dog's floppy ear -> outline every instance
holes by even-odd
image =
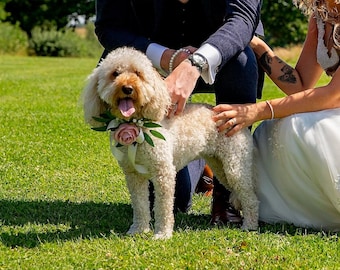
[[[98,72],[98,66],[89,76],[87,79],[88,82],[83,91],[83,97],[82,95],[83,104],[84,116],[85,122],[93,126],[97,126],[101,124],[100,123],[95,121],[92,117],[97,117],[102,113],[105,111],[105,106],[104,102],[100,99],[98,92],[98,79],[99,81]]]

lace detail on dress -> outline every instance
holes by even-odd
[[[317,56],[317,60],[318,62],[325,71],[330,68],[335,67],[333,66],[338,65],[340,60],[336,50],[332,47],[329,55],[327,47],[326,47],[324,42],[325,30],[325,23],[319,18],[317,18],[318,35]]]

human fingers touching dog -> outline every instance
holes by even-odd
[[[172,100],[172,104],[168,111],[168,117],[182,113],[185,107],[185,105],[193,90],[200,75],[196,67],[192,66],[189,61],[182,61],[165,80],[169,92]],[[212,119],[216,122],[217,130],[220,132],[225,132],[227,136],[232,136],[243,128],[250,126],[257,120],[258,113],[257,104],[255,103],[251,103],[247,104],[220,104],[214,107],[213,109],[216,114]]]
[[[256,121],[258,114],[257,103],[249,103],[247,104],[220,104],[214,107],[213,110],[216,114],[213,116],[213,120],[216,122],[217,130],[220,132],[226,132],[226,136],[231,136],[233,135],[242,129],[250,126]]]
[[[177,105],[172,108],[172,112],[176,115],[181,114],[185,107],[185,105],[193,90],[200,75],[200,74],[196,68],[192,66],[190,62],[182,61],[176,68],[165,80],[166,84],[171,97],[172,103]]]
[[[168,117],[181,114],[184,110],[187,101],[194,89],[200,74],[196,67],[191,64],[190,61],[185,61],[190,54],[196,51],[196,48],[191,46],[187,46],[177,54],[175,58],[173,58],[172,65],[169,69],[170,74],[165,79],[166,84],[171,97],[172,104],[168,111]],[[242,129],[251,125],[255,122],[258,115],[258,112],[256,103],[251,103],[247,104],[221,104],[214,107],[213,110],[216,114],[212,117],[216,124],[218,132],[225,132],[226,136],[232,136]]]
[[[169,109],[168,115],[170,118],[173,114],[177,115],[182,113],[185,107],[185,105],[193,90],[200,75],[196,67],[192,66],[189,61],[185,61],[188,57],[191,54],[197,50],[197,48],[191,46],[187,46],[178,52],[173,59],[172,65],[169,69],[170,74],[165,79],[166,84],[172,100],[172,105]]]

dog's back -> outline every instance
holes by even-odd
[[[217,131],[216,124],[212,119],[213,113],[212,106],[205,104],[189,103],[182,114],[180,115],[169,118],[165,118],[162,122],[163,127],[171,134],[168,143],[173,146],[173,152],[176,157],[174,160],[178,169],[186,163],[199,158],[218,157],[220,151],[225,148],[229,149],[238,142],[236,147],[247,147],[247,145],[251,145],[251,136],[249,130],[243,130],[231,137],[226,137],[224,133],[220,133]],[[245,144],[242,146],[242,141]],[[228,158],[226,155],[224,158]]]

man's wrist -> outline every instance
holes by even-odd
[[[164,67],[162,67],[163,63],[162,62],[162,56],[168,49],[168,48],[156,43],[152,43],[147,47],[146,54],[147,56],[151,61],[153,65],[156,69],[163,69],[164,71]]]
[[[206,58],[199,54],[195,53],[188,56],[187,60],[190,61],[191,65],[196,67],[200,74],[204,71],[208,69],[208,62]]]
[[[181,48],[179,49],[173,53],[173,54],[170,59],[169,64],[169,72],[170,74],[173,70],[174,66],[174,61],[177,56],[182,52],[184,52],[190,55],[191,53],[189,49],[183,48]]]

